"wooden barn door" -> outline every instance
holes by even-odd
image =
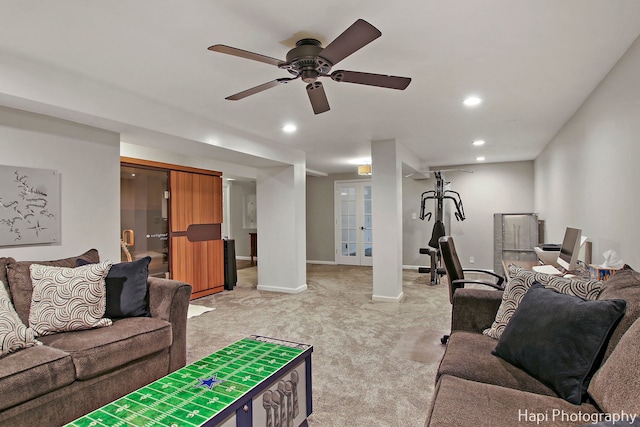
[[[171,268],[172,279],[189,283],[193,286],[192,299],[222,291],[224,287],[224,247],[221,239],[222,207],[222,180],[220,176],[178,171],[170,171],[170,198],[171,230],[170,234]]]

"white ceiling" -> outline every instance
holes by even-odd
[[[472,163],[481,154],[490,162],[532,160],[574,113],[640,33],[640,0],[410,0],[326,0],[321,2],[222,0],[55,0],[0,0],[0,51],[85,76],[224,126],[225,130],[307,152],[307,168],[327,173],[353,171],[350,159],[369,156],[371,140],[395,139],[414,152],[428,167]],[[220,43],[282,59],[299,38],[312,36],[327,44],[360,17],[380,29],[382,36],[341,62],[335,68],[412,77],[412,83],[401,91],[323,80],[331,111],[314,116],[302,81],[296,81],[238,101],[225,101],[226,96],[289,74],[270,65],[208,51],[207,46]],[[463,107],[461,101],[469,94],[481,95],[485,102],[474,110]],[[286,136],[280,129],[287,122],[297,123],[298,132]],[[472,147],[471,142],[479,138],[488,141],[482,148]]]

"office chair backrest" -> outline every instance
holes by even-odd
[[[451,303],[453,300],[453,294],[457,288],[451,283],[456,280],[464,279],[464,274],[463,269],[459,260],[453,239],[451,236],[444,236],[439,239],[439,243],[442,259],[446,272],[449,284],[450,298]]]

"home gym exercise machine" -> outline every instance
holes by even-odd
[[[463,221],[466,219],[461,197],[458,192],[451,190],[445,190],[445,186],[450,183],[445,181],[442,175],[442,171],[433,171],[436,181],[435,190],[424,191],[421,196],[420,220],[430,220],[432,216],[432,212],[426,210],[426,204],[428,200],[435,200],[435,220],[431,238],[428,243],[428,247],[420,248],[418,253],[430,255],[430,267],[419,267],[419,273],[430,273],[430,283],[434,285],[438,284],[439,277],[446,274],[444,268],[438,267],[440,258],[439,238],[447,234],[443,220],[444,214],[444,203],[445,199],[453,201],[455,208],[454,216],[459,221]]]

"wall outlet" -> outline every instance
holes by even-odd
[[[475,263],[475,256],[474,258],[473,256],[469,258],[469,262],[472,264]]]
[[[414,213],[412,213],[412,219],[415,220],[417,219],[417,215],[414,211]]]

